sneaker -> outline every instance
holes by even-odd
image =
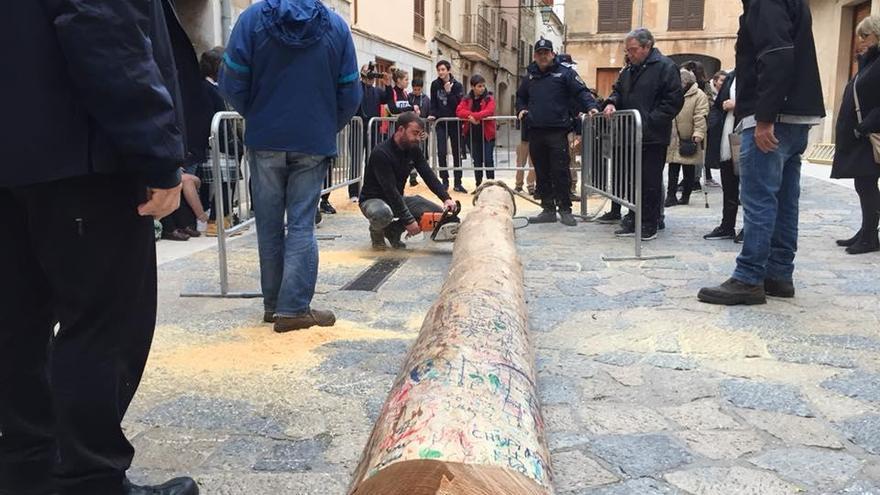
[[[557,223],[557,213],[553,210],[545,209],[540,214],[528,218],[529,224],[553,223]]]
[[[783,298],[793,298],[795,295],[795,289],[793,283],[790,281],[786,281],[769,279],[765,279],[764,284],[764,289],[767,296]]]
[[[744,241],[744,230],[741,229],[734,239],[735,244],[742,244]]]
[[[616,224],[621,220],[621,215],[610,211],[605,214],[597,218],[596,222],[600,224],[605,224],[609,225]]]
[[[350,197],[350,202],[354,204],[358,204],[359,202],[359,197],[355,196],[351,196],[353,197]]]
[[[322,201],[320,204],[319,209],[321,213],[326,214],[336,214],[337,210],[328,202],[330,201]]]
[[[653,227],[643,226],[641,236],[643,241],[651,241],[656,239],[658,235],[658,229]]]
[[[702,288],[698,294],[698,299],[702,302],[712,304],[731,306],[734,305],[754,305],[766,303],[766,295],[764,286],[747,284],[733,278],[730,278],[719,286],[715,287]]]
[[[568,211],[560,211],[559,213],[560,219],[560,223],[570,227],[577,226],[578,222],[572,213]]]
[[[735,231],[731,230],[730,231],[726,230],[719,226],[709,233],[702,237],[706,240],[728,240],[735,239],[736,235]]]
[[[453,191],[464,194],[466,194],[469,192],[460,184],[454,186]]]
[[[173,479],[161,485],[151,486],[141,486],[132,484],[127,478],[123,478],[123,495],[199,495],[199,487],[192,478],[184,477]]]
[[[514,190],[514,192],[519,193],[523,193],[524,190],[522,186],[516,186]]]
[[[336,321],[335,315],[330,311],[312,309],[306,313],[301,315],[291,317],[283,316],[277,316],[274,327],[275,333],[282,333],[309,328],[314,326],[327,327],[333,326]]]
[[[716,188],[721,187],[721,184],[716,181],[713,179],[708,179],[704,182],[706,186]]]
[[[626,237],[635,237],[635,230],[633,226],[628,225],[624,225],[619,229],[614,232],[615,236],[623,238]]]

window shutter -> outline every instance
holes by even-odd
[[[612,32],[616,31],[616,4],[615,0],[598,0],[598,32]]]
[[[686,0],[670,0],[669,7],[669,30],[682,30],[686,29],[687,22],[686,7]]]
[[[414,33],[424,37],[425,31],[425,0],[414,0]]]
[[[686,28],[692,30],[702,30],[704,21],[704,0],[689,0],[689,3],[687,11],[687,19]]]
[[[617,6],[617,32],[629,32],[632,28],[632,22],[633,8],[632,10],[633,0],[616,0],[615,3]]]

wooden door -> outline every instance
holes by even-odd
[[[871,14],[871,4],[870,0],[853,7],[852,46],[851,51],[852,63],[850,77],[854,76],[858,70],[858,54],[859,39],[856,28],[860,22]]]
[[[614,83],[616,82],[621,68],[598,68],[597,71],[597,79],[596,77],[597,85],[596,90],[600,97],[607,98],[612,92]]]

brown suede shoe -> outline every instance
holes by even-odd
[[[276,316],[274,331],[278,333],[282,333],[309,328],[315,326],[329,327],[334,325],[336,321],[335,315],[331,311],[311,309],[308,313],[294,317]]]

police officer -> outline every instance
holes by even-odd
[[[551,41],[542,38],[535,45],[534,61],[529,65],[527,78],[523,82],[517,92],[517,110],[520,120],[526,119],[530,127],[529,150],[537,176],[537,194],[541,199],[542,213],[528,220],[532,223],[552,223],[557,221],[557,209],[561,223],[568,226],[575,226],[577,221],[572,214],[570,192],[572,181],[569,168],[570,163],[568,134],[572,128],[573,122],[572,112],[598,113],[598,105],[582,80],[573,69],[562,64],[557,60]]]

